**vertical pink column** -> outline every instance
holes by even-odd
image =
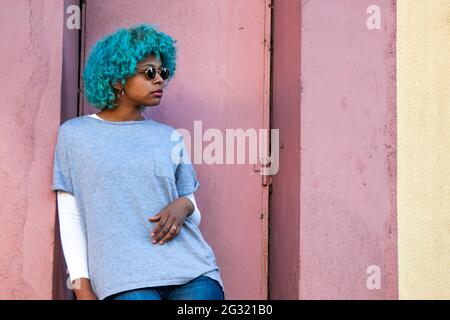
[[[0,47],[0,86],[1,100],[0,135],[2,142],[0,146],[0,188],[2,196],[0,200],[1,249],[0,256],[0,299],[51,299],[53,295],[54,246],[56,205],[55,195],[51,190],[51,183],[54,147],[57,129],[60,122],[61,76],[63,33],[63,2],[58,0],[34,1],[8,1],[0,1],[0,28],[2,32],[2,39]]]
[[[271,270],[270,277],[271,297],[275,299],[397,299],[396,160],[396,91],[395,66],[396,9],[394,0],[322,0],[318,1],[275,1],[274,20],[273,128],[280,128],[281,144],[280,172],[274,177],[271,210]],[[380,29],[375,28],[380,21]]]
[[[301,80],[303,89],[301,103],[301,147],[300,276],[300,298],[307,299],[323,298],[328,299],[380,299],[397,298],[396,227],[396,131],[395,48],[396,18],[395,1],[325,0],[321,1],[303,1],[302,11]],[[372,29],[367,26],[374,26],[379,17],[380,29]]]
[[[300,76],[301,57],[300,53],[301,39],[300,27],[301,19],[301,1],[274,1],[273,16],[273,48],[272,52],[273,66],[271,127],[279,130],[280,139],[279,164],[279,172],[272,177],[272,192],[270,196],[270,206],[269,269],[269,299],[298,299],[299,274],[300,190],[300,110],[301,87]]]

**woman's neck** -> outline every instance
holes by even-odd
[[[138,121],[145,120],[145,119],[141,114],[141,107],[140,107],[136,109],[135,107],[131,108],[122,108],[116,107],[114,110],[106,109],[96,114],[98,116],[107,121]]]

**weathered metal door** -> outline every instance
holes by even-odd
[[[226,146],[226,129],[260,130],[269,128],[269,57],[271,0],[248,0],[244,1],[226,0],[215,1],[207,0],[191,0],[187,1],[171,0],[86,0],[84,6],[82,67],[91,46],[101,37],[118,29],[140,23],[154,24],[162,31],[171,35],[177,40],[178,52],[177,73],[167,88],[160,106],[146,108],[146,116],[178,128],[188,129],[194,139],[204,140],[203,147],[210,143],[202,136],[208,128],[218,129],[223,134],[223,146]],[[267,299],[268,195],[267,186],[263,186],[263,178],[248,157],[247,147],[245,164],[237,164],[235,152],[234,164],[227,164],[225,154],[231,150],[224,150],[224,164],[207,164],[202,161],[201,150],[191,150],[191,155],[201,186],[196,193],[197,204],[202,214],[200,228],[206,241],[212,246],[224,281],[226,299]],[[80,105],[83,114],[98,112],[83,100]]]

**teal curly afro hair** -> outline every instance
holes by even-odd
[[[112,85],[120,81],[124,85],[127,78],[136,74],[136,70],[137,64],[153,53],[157,59],[160,59],[162,64],[169,69],[170,75],[169,80],[174,76],[176,68],[176,41],[170,36],[157,30],[154,26],[147,24],[141,24],[128,28],[122,28],[112,34],[106,36],[97,41],[93,46],[87,59],[83,75],[84,93],[87,99],[95,108],[102,109],[106,108],[113,109],[116,96],[116,90]]]

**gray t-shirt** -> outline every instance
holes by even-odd
[[[204,239],[196,223],[187,216],[178,236],[162,245],[152,243],[149,230],[153,230],[156,223],[148,221],[148,218],[155,215],[171,202],[179,197],[195,192],[200,186],[181,134],[171,126],[153,120],[112,122],[101,120],[85,115],[68,120],[59,127],[55,152],[52,190],[62,190],[73,194],[80,214],[84,216],[86,223],[89,274],[92,288],[98,299],[102,300],[110,295],[129,290],[146,287],[184,284],[201,275],[217,280],[224,291],[219,269],[212,249]]]

